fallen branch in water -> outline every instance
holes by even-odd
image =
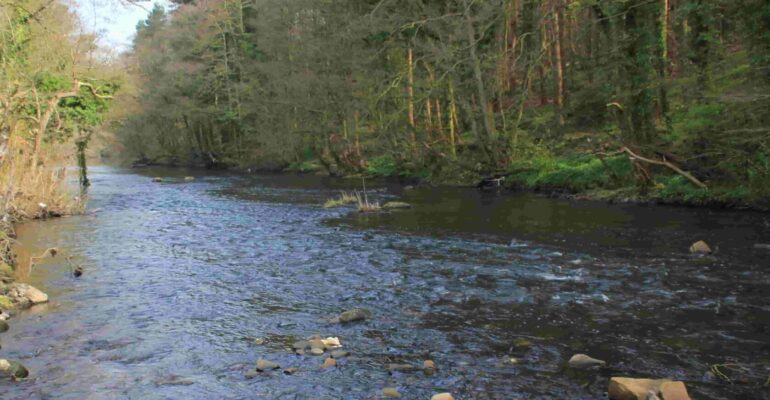
[[[664,156],[662,160],[657,160],[644,157],[637,154],[632,151],[628,147],[624,146],[619,151],[612,153],[596,153],[597,156],[611,156],[626,153],[631,161],[639,161],[655,165],[664,166],[674,171],[689,180],[690,182],[699,187],[708,190],[708,186],[691,174],[683,170],[674,164],[668,161]]]

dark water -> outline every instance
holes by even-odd
[[[195,182],[182,182],[183,172],[146,171],[143,176],[124,170],[95,167],[89,215],[27,224],[19,228],[22,255],[42,253],[46,247],[59,246],[63,255],[33,269],[27,280],[50,294],[53,301],[13,318],[11,331],[2,335],[1,357],[21,360],[32,372],[31,379],[20,382],[0,381],[2,399],[377,399],[384,387],[397,386],[405,399],[429,399],[435,392],[450,391],[459,399],[602,399],[610,375],[684,379],[695,399],[770,399],[770,389],[764,385],[770,373],[770,252],[752,248],[755,243],[770,243],[770,216],[756,213],[576,202],[448,188],[422,188],[403,192],[399,187],[376,186],[375,198],[399,197],[416,205],[412,210],[375,215],[349,214],[350,209],[326,210],[318,205],[338,191],[359,183],[292,175],[245,177],[199,176]],[[338,368],[321,371],[322,358],[295,355],[286,349],[294,340],[312,335],[338,336],[352,357],[340,360]],[[563,368],[568,358],[578,351],[609,361],[604,371],[576,373]],[[268,374],[248,380],[243,376],[263,357],[300,370],[296,375]],[[384,366],[391,362],[421,364],[426,357],[435,360],[440,371],[431,377],[419,372],[390,374]],[[343,326],[330,323],[328,318],[353,307],[367,307],[374,315],[368,322]],[[699,238],[719,247],[715,257],[691,258],[686,249]],[[84,277],[75,280],[67,274],[66,256],[87,269]],[[733,384],[707,373],[713,364],[730,364],[720,369]],[[150,176],[164,174],[171,180],[152,184]]]

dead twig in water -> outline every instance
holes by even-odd
[[[49,255],[52,259],[53,258],[57,255],[59,251],[58,248],[52,247],[54,248],[50,248],[46,249],[44,253],[43,253],[39,256],[34,256],[30,257],[29,264],[29,268],[31,272],[32,267],[36,265],[38,261],[47,258]]]

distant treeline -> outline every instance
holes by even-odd
[[[178,5],[169,13],[157,6],[147,20],[139,24],[129,68],[137,92],[123,103],[129,114],[121,119],[118,133],[133,159],[167,163],[327,170],[339,174],[407,175],[440,181],[468,182],[491,174],[505,174],[522,186],[571,190],[621,190],[656,194],[662,197],[744,199],[767,197],[770,189],[770,4],[765,0],[233,0],[201,0]]]

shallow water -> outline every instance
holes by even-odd
[[[415,205],[411,210],[376,215],[351,213],[349,208],[326,210],[318,205],[341,189],[356,187],[361,182],[292,175],[229,176],[199,174],[194,182],[184,182],[182,176],[196,172],[154,170],[136,171],[94,167],[89,214],[19,226],[21,272],[27,281],[51,294],[51,304],[35,307],[11,320],[11,331],[2,335],[0,357],[21,360],[32,372],[32,378],[21,382],[0,381],[3,399],[247,399],[376,399],[384,387],[398,386],[404,398],[427,399],[436,392],[450,391],[460,399],[603,399],[609,375],[684,379],[695,399],[770,399],[765,381],[770,373],[770,252],[752,248],[755,243],[770,243],[770,216],[759,213],[579,202],[451,188],[421,188],[405,191],[397,186],[368,183],[376,200],[400,198]],[[287,349],[293,341],[315,334],[338,336],[352,357],[341,359],[337,369],[321,371],[322,358],[294,355]],[[609,361],[605,370],[578,373],[564,368],[567,359],[578,351]],[[263,357],[300,370],[293,376],[271,373],[248,380],[244,375]],[[419,372],[389,374],[385,366],[392,362],[420,365],[426,357],[435,360],[440,371],[431,377]],[[373,318],[360,324],[338,325],[329,321],[334,315],[356,306],[372,310]],[[59,246],[62,255],[26,272],[25,256]],[[697,258],[686,253],[690,244],[700,238],[719,247],[715,257]],[[737,365],[721,369],[734,385],[707,374],[713,364]],[[87,270],[81,279],[69,277],[67,257]],[[150,182],[156,174],[169,178],[162,184]]]

